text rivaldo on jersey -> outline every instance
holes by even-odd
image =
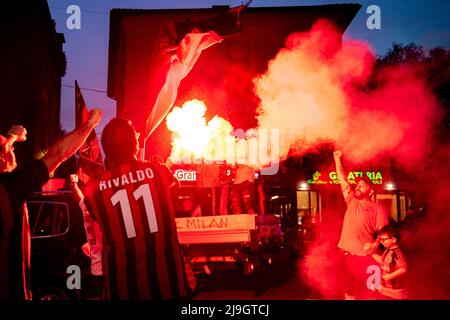
[[[131,171],[122,175],[118,177],[112,178],[108,180],[99,180],[99,187],[100,191],[102,191],[114,187],[118,187],[142,181],[146,179],[154,179],[154,174],[152,168],[146,168],[142,170]]]

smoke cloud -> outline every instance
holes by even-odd
[[[261,101],[257,117],[260,128],[280,128],[281,154],[286,156],[289,150],[295,149],[301,154],[325,141],[335,143],[351,161],[361,162],[385,155],[414,162],[424,153],[431,128],[439,117],[436,100],[422,79],[420,71],[411,67],[386,68],[374,74],[375,57],[367,43],[353,40],[341,43],[341,35],[330,22],[322,20],[316,23],[310,31],[303,33],[296,33],[289,36],[283,49],[269,63],[267,72],[254,80],[256,93]]]
[[[406,224],[402,229],[404,239],[401,243],[410,264],[408,282],[411,298],[427,299],[448,297],[450,290],[449,276],[448,267],[450,255],[446,239],[450,219],[442,213],[446,212],[449,204],[448,197],[449,184],[445,177],[449,176],[447,167],[449,148],[432,141],[432,132],[442,115],[435,97],[425,82],[426,76],[421,66],[405,65],[376,69],[374,55],[368,43],[353,40],[342,42],[339,32],[328,21],[318,21],[309,32],[292,34],[286,41],[285,46],[268,65],[267,71],[254,80],[255,91],[261,102],[258,111],[258,126],[264,128],[278,128],[280,132],[281,155],[286,156],[294,151],[301,155],[327,142],[342,150],[348,160],[353,163],[372,162],[383,159],[394,159],[407,172],[411,173],[410,192],[423,195],[422,199],[416,199],[416,208],[424,204],[427,214],[414,216],[415,222]],[[342,220],[333,223],[327,222],[320,225],[320,238],[309,245],[307,255],[299,261],[302,279],[306,280],[310,286],[320,291],[321,298],[342,299],[341,276],[337,271],[338,256],[336,247]],[[422,189],[431,183],[434,187],[427,193]],[[324,216],[336,216],[337,212],[323,212]]]

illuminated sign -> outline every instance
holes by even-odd
[[[175,177],[180,181],[196,181],[196,172],[194,171],[188,171],[180,169],[179,169],[174,172]]]
[[[373,184],[379,185],[383,184],[383,179],[381,171],[352,171],[348,173],[347,178],[348,183],[355,184],[355,179],[364,177],[364,176],[369,178]],[[339,184],[339,180],[335,171],[328,173],[328,179],[321,178],[322,174],[317,170],[313,175],[312,179],[307,181],[308,184]]]
[[[256,226],[255,221],[255,215],[247,214],[242,214],[240,215],[234,215],[212,216],[197,217],[185,218],[176,218],[176,224],[178,232],[189,231],[200,231],[223,230],[229,230],[227,231],[242,229],[255,229]]]
[[[247,242],[251,241],[251,231],[256,229],[256,215],[248,214],[240,214],[236,215],[210,216],[201,217],[181,218],[175,218],[178,238],[180,244],[197,244],[202,243],[206,244],[219,243],[232,243]]]

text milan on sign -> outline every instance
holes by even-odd
[[[202,217],[182,218],[176,218],[176,224],[178,232],[183,231],[204,230],[223,230],[246,229],[256,229],[255,219],[255,215],[249,214],[239,214],[237,215],[206,216]]]
[[[256,229],[256,215],[250,214],[240,214],[236,215],[206,216],[205,217],[175,218],[176,222],[178,238],[181,244],[208,243],[220,243],[243,242],[247,242],[251,240],[251,231]]]

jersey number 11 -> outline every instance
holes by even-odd
[[[131,209],[129,197],[126,189],[119,189],[110,199],[113,206],[115,206],[119,202],[127,235],[128,238],[132,238],[136,237],[136,232],[132,214]],[[136,201],[140,198],[144,199],[143,200],[150,231],[150,233],[158,232],[158,228],[154,204],[149,185],[147,184],[143,184],[138,187],[133,193],[134,198]]]

